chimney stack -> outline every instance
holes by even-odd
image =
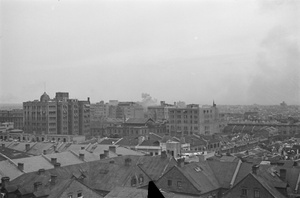
[[[106,158],[109,158],[109,150],[104,150],[104,154]]]
[[[24,170],[24,163],[18,163],[18,165],[17,165],[19,170],[22,171]]]
[[[5,146],[4,142],[3,144],[2,142],[2,148],[6,147]]]
[[[116,146],[109,146],[109,151],[116,153]]]
[[[30,150],[30,144],[25,144],[25,148],[26,152]]]
[[[86,147],[81,147],[81,150],[84,150],[85,148]]]
[[[258,165],[253,165],[252,168],[252,173],[256,175],[257,175],[257,171],[259,170],[259,165],[257,164]]]
[[[55,185],[57,176],[55,175],[51,175],[50,182],[51,185]]]
[[[166,151],[162,151],[161,153],[161,157],[162,159],[166,159],[167,157],[167,155]]]
[[[57,163],[57,158],[51,158],[51,162],[53,165]]]
[[[103,159],[105,159],[105,157],[106,159],[105,154],[100,154],[100,160]]]
[[[38,171],[38,175],[42,175],[45,171],[45,169],[39,169]]]
[[[90,102],[90,97],[87,97],[87,101]]]
[[[6,187],[6,186],[10,180],[10,178],[8,177],[2,177],[1,179],[1,183],[2,189]]]
[[[130,158],[126,158],[125,161],[125,166],[130,166],[132,161]]]
[[[286,181],[286,176],[287,172],[286,174],[286,169],[280,169],[280,178],[282,181]]]
[[[34,182],[34,192],[36,192],[40,189],[38,188],[43,184],[40,182]]]
[[[57,163],[54,164],[54,168],[57,168],[61,166],[61,164],[57,162]]]
[[[46,155],[47,154],[47,150],[43,150],[43,155]]]
[[[82,153],[79,154],[79,159],[83,161],[84,161],[84,154]]]
[[[180,159],[177,159],[177,166],[179,167],[183,167],[184,165],[184,160],[186,159],[182,158],[178,158]]]

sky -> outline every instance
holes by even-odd
[[[0,0],[0,7],[0,43],[0,103],[17,103],[37,99],[46,91],[53,98],[56,92],[68,92],[71,98],[85,99],[89,96],[92,103],[114,99],[121,101],[140,101],[142,93],[147,93],[153,98],[171,103],[175,101],[185,101],[186,103],[211,104],[213,100],[218,104],[268,104],[273,105],[284,101],[288,104],[300,104],[300,50],[299,45],[300,1],[296,0],[130,0],[27,0]]]

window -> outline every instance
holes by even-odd
[[[142,174],[140,174],[139,177],[139,184],[142,184],[144,182],[144,178]]]
[[[177,187],[181,188],[182,186],[182,182],[181,181],[177,181]]]
[[[242,189],[242,194],[243,196],[247,196],[247,189]]]
[[[78,192],[77,194],[77,198],[83,198],[82,192]]]
[[[254,190],[254,198],[260,198],[260,191],[258,190]]]
[[[168,186],[172,186],[172,180],[168,180]]]
[[[131,186],[136,186],[137,181],[135,176],[133,176],[131,180]]]

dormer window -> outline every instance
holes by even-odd
[[[137,180],[135,176],[134,175],[131,179],[131,186],[136,186],[137,182]]]
[[[144,182],[144,178],[142,174],[140,174],[139,177],[139,184],[142,184]]]

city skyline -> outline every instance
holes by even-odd
[[[262,104],[278,104],[284,100],[288,105],[300,104],[299,72],[299,25],[298,16],[299,1],[266,0],[262,1],[257,0],[242,2],[230,0],[224,1],[156,1],[91,1],[87,2],[62,0],[58,1],[13,1],[3,0],[1,4],[1,58],[0,103],[19,103],[36,99],[45,91],[52,97],[58,91],[70,92],[72,98],[85,99],[90,96],[92,103],[114,99],[121,101],[140,101],[142,93],[147,93],[159,101],[163,100],[169,103],[180,101],[199,104],[212,104],[213,99],[218,104],[237,104],[241,105]]]

